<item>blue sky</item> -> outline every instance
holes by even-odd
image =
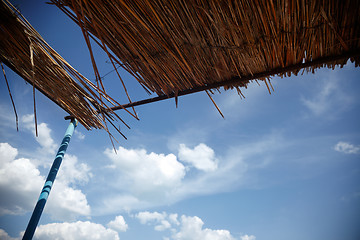
[[[81,126],[77,127],[47,203],[34,239],[52,239],[56,236],[62,239],[218,239],[257,240],[336,239],[355,240],[360,238],[360,143],[360,71],[350,62],[343,68],[317,70],[315,74],[271,79],[276,92],[269,95],[264,84],[251,83],[243,92],[246,98],[241,100],[235,91],[216,93],[214,98],[224,115],[223,120],[204,92],[179,98],[178,109],[173,99],[137,107],[140,122],[123,112],[118,112],[131,127],[130,131],[122,125],[127,141],[118,134],[117,155],[113,150],[107,134],[100,130],[87,131]],[[0,239],[17,239],[25,229],[56,151],[68,124],[63,118],[68,114],[37,92],[37,110],[39,137],[34,137],[32,90],[30,85],[6,68],[6,72],[19,116],[19,132],[16,132],[15,119],[3,76],[0,77]],[[35,1],[13,1],[29,21],[52,47],[87,78],[93,80],[94,76],[88,51],[80,30],[54,6]],[[105,88],[122,103],[126,99],[115,73],[104,77]],[[133,101],[149,97],[129,74],[121,72]],[[112,70],[112,66],[106,62],[106,56],[93,44],[101,76]]]

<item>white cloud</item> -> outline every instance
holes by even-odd
[[[171,228],[171,224],[166,220],[162,220],[159,225],[155,226],[154,230],[155,229],[157,231],[163,231],[167,229]]]
[[[0,215],[9,214],[22,214],[34,207],[36,202],[36,198],[40,192],[45,179],[41,176],[39,171],[32,162],[28,159],[23,158],[15,159],[17,155],[17,149],[13,148],[7,143],[1,143],[0,146],[1,165],[0,174],[0,191],[2,196],[0,199]]]
[[[203,229],[204,222],[198,217],[196,216],[193,217],[189,216],[182,215],[181,218],[181,227],[179,231],[174,234],[173,234],[172,238],[175,240],[234,240],[234,238],[230,233],[228,230],[214,230],[207,228]]]
[[[245,160],[245,159],[253,157],[253,154],[249,156],[245,154],[249,154],[247,148],[242,146],[238,146],[233,149],[229,149],[225,156],[219,157],[221,160],[216,171],[206,172],[202,172],[199,174],[192,174],[185,178],[181,186],[175,190],[174,197],[177,199],[183,199],[191,196],[195,196],[204,195],[222,192],[231,190],[240,186],[244,183],[244,177],[248,169],[248,165]]]
[[[9,214],[17,215],[22,214],[33,209],[45,181],[45,177],[40,175],[40,172],[30,159],[22,158],[16,159],[17,154],[17,150],[7,143],[0,143],[1,166],[0,173],[0,191],[2,195],[0,199],[0,215]],[[70,177],[65,181],[60,178],[55,181],[53,188],[47,202],[46,212],[50,214],[52,218],[61,220],[72,219],[79,215],[86,216],[90,215],[90,207],[87,202],[86,197],[81,191],[69,186],[69,184],[82,179],[87,173],[87,169],[76,163],[72,157],[73,168],[78,168],[79,173],[75,171],[75,176]],[[68,174],[65,167],[65,175],[71,175],[72,171]],[[86,173],[81,173],[82,169]]]
[[[171,225],[167,219],[166,221],[167,215],[165,212],[161,213],[155,212],[150,213],[152,212],[144,211],[146,212],[140,212],[134,216],[138,219],[139,219],[140,223],[145,224],[155,224],[157,225],[153,228],[157,231],[163,231],[170,228],[172,226]]]
[[[57,180],[64,182],[62,183],[70,184],[75,183],[79,184],[83,184],[87,183],[92,176],[91,171],[90,173],[90,168],[87,164],[83,163],[78,163],[78,160],[76,156],[72,155],[66,154],[62,162],[61,167],[61,171],[58,172]]]
[[[360,151],[360,146],[356,146],[347,142],[340,141],[334,146],[334,150],[347,154],[358,154]]]
[[[125,232],[127,231],[128,227],[128,225],[127,225],[123,216],[116,216],[114,220],[110,221],[107,226],[112,229],[116,231]]]
[[[261,138],[257,137],[253,140],[231,145],[222,155],[215,154],[214,150],[204,144],[194,145],[199,148],[188,149],[185,144],[182,145],[183,149],[196,152],[194,153],[200,155],[198,152],[206,153],[207,159],[217,163],[217,167],[215,171],[204,171],[194,167],[191,171],[185,171],[189,164],[179,162],[174,154],[166,154],[149,153],[144,149],[127,149],[120,147],[117,154],[111,149],[106,149],[105,154],[109,159],[112,167],[103,168],[106,172],[108,180],[101,183],[102,187],[110,185],[111,188],[117,190],[102,199],[99,204],[93,207],[93,212],[97,214],[107,214],[117,211],[128,211],[141,210],[153,207],[172,204],[194,196],[199,196],[230,191],[237,189],[243,186],[257,184],[257,176],[255,172],[268,166],[277,160],[274,152],[280,151],[293,144],[283,138],[281,131],[272,131],[271,133]],[[170,176],[164,174],[160,166],[166,162],[171,166]]]
[[[253,141],[249,141],[229,147],[223,155],[215,154],[214,150],[204,144],[199,144],[195,147],[191,149],[187,148],[185,144],[182,145],[181,155],[185,152],[194,152],[194,155],[206,156],[207,161],[200,166],[204,169],[211,169],[204,166],[216,166],[216,171],[204,171],[194,167],[191,171],[186,171],[186,165],[178,161],[175,155],[171,154],[165,155],[166,154],[149,153],[144,149],[127,149],[120,147],[116,155],[112,149],[107,149],[104,153],[110,160],[111,168],[105,168],[107,172],[107,178],[112,179],[101,184],[111,184],[111,188],[116,189],[117,191],[101,200],[99,205],[95,206],[94,211],[98,214],[108,214],[115,211],[129,211],[145,209],[151,207],[171,204],[190,197],[205,195],[229,191],[238,188],[247,184],[254,184],[256,176],[247,174],[251,171],[255,171],[261,168],[267,167],[274,159],[274,152],[286,148],[290,143],[284,140],[279,131],[274,131],[261,139],[257,138]],[[165,162],[169,167],[168,175],[165,175],[162,169]],[[172,224],[171,219],[166,219]]]
[[[70,187],[64,183],[60,181],[55,181],[52,191],[47,202],[47,207],[45,208],[45,212],[51,215],[52,219],[59,220],[75,220],[79,216],[90,216],[91,210],[86,197],[84,193],[80,190]]]
[[[18,153],[17,149],[12,147],[7,143],[0,143],[0,167],[2,167],[5,163],[13,161],[18,154]]]
[[[151,222],[159,222],[165,219],[167,215],[166,213],[151,212],[145,211],[144,212],[140,212],[134,216],[138,219],[139,219],[140,223],[145,224]]]
[[[46,240],[50,239],[65,240],[120,240],[118,233],[112,229],[106,228],[103,225],[94,223],[88,221],[82,222],[84,221],[76,221],[78,222],[67,223],[69,222],[59,223],[53,223],[39,226],[36,231],[34,236],[34,240]]]
[[[241,184],[241,179],[246,171],[247,167],[238,151],[234,154],[230,154],[218,162],[213,149],[203,144],[199,144],[194,149],[190,149],[183,145],[180,151],[182,158],[192,162],[195,166],[191,174],[185,170],[187,168],[180,162],[179,162],[174,154],[166,154],[149,153],[144,149],[126,149],[120,146],[116,154],[112,149],[106,149],[104,153],[110,160],[112,164],[105,168],[108,173],[107,178],[113,179],[103,184],[111,184],[111,187],[118,190],[109,197],[104,198],[99,206],[94,210],[100,214],[109,213],[115,210],[120,211],[126,211],[170,204],[191,196],[207,194],[218,192],[227,191]],[[190,156],[192,154],[203,159],[198,162]],[[217,168],[215,172],[209,170]]]
[[[182,240],[235,240],[235,239],[228,230],[215,230],[207,228],[203,228],[204,223],[199,217],[195,216],[188,216],[182,215],[179,222],[177,219],[178,214],[168,214],[165,212],[161,213],[155,212],[144,212],[140,212],[134,216],[143,224],[153,225],[155,230],[160,231],[170,230],[172,237],[164,236],[163,239]],[[241,240],[255,240],[254,236],[243,235]]]
[[[39,143],[42,148],[42,152],[43,151],[49,154],[54,154],[56,150],[57,146],[51,136],[51,130],[46,123],[38,123],[37,126],[38,133],[38,137],[35,137],[36,141]],[[34,120],[34,116],[33,114],[29,114],[22,117],[22,122],[23,122],[26,129],[31,131],[34,135],[35,136],[36,135],[35,130]]]
[[[256,237],[253,235],[243,235],[242,237],[241,235],[241,240],[256,240]]]
[[[180,225],[180,223],[177,218],[178,218],[178,214],[170,214],[169,217],[170,222],[176,225]]]
[[[189,163],[196,168],[203,171],[213,171],[217,169],[217,159],[215,158],[215,154],[213,150],[213,149],[202,143],[198,144],[194,149],[187,148],[185,144],[180,144],[179,151],[179,160]]]
[[[21,238],[13,238],[9,236],[7,232],[6,232],[2,229],[0,229],[0,239],[3,240],[18,240]]]
[[[110,228],[107,228],[100,224],[95,223],[88,221],[79,221],[75,222],[52,223],[38,226],[35,232],[33,239],[36,240],[46,240],[50,239],[63,240],[120,240],[118,232]],[[7,232],[0,228],[0,240],[18,240],[22,239],[24,232],[20,233],[18,238],[13,238],[9,236]]]
[[[147,153],[145,149],[131,149],[129,150],[122,147],[118,147],[117,154],[111,149],[107,149],[105,153],[113,163],[113,171],[120,171],[123,178],[121,181],[126,181],[126,186],[122,185],[125,189],[131,189],[131,193],[138,197],[145,199],[156,197],[156,199],[161,199],[166,192],[180,185],[181,181],[185,175],[185,167],[179,162],[177,160],[175,155],[171,154],[166,155],[153,153]]]
[[[25,158],[15,159],[19,151],[6,143],[0,144],[0,190],[7,196],[0,199],[0,214],[21,214],[33,209],[45,181],[45,177],[41,176],[36,163],[40,162],[38,158],[30,160]],[[56,180],[46,205],[45,212],[51,214],[52,219],[65,220],[73,220],[78,216],[88,216],[90,213],[90,206],[88,205],[86,197],[82,191],[75,188],[77,184],[83,184],[87,183],[92,175],[87,164],[83,163],[78,163],[76,156],[69,155],[65,155]],[[54,153],[55,145],[51,136],[51,131],[45,123],[38,124],[39,135],[36,139],[42,148],[50,153]],[[30,130],[34,133],[33,119],[33,115],[25,115],[22,120],[26,128]],[[40,157],[38,153],[35,157]]]

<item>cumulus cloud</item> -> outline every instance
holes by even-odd
[[[159,222],[165,219],[167,215],[166,213],[151,212],[145,211],[144,212],[140,212],[135,216],[138,220],[139,218],[140,223],[145,224],[151,222]]]
[[[141,198],[144,200],[158,201],[165,197],[165,194],[180,185],[181,181],[185,175],[185,168],[177,159],[175,155],[171,154],[165,155],[166,154],[147,153],[145,149],[126,149],[120,146],[116,153],[111,149],[106,149],[105,154],[112,162],[111,168],[115,172],[121,171],[121,174],[117,174],[120,179],[117,181],[123,184],[116,184],[117,187],[123,188],[122,190],[130,189],[130,194],[137,199]]]
[[[123,216],[116,216],[114,220],[110,221],[107,226],[112,229],[116,231],[122,232],[126,232],[128,228],[128,226]]]
[[[18,240],[21,238],[13,238],[9,236],[7,232],[2,229],[0,229],[0,239],[3,240]]]
[[[145,149],[126,149],[120,146],[116,155],[112,149],[108,149],[104,152],[112,161],[116,168],[120,170],[131,178],[136,180],[135,187],[141,190],[146,190],[151,191],[155,188],[160,187],[171,187],[179,183],[185,174],[184,167],[180,162],[178,162],[175,155],[171,154],[166,155],[153,153],[147,153]]]
[[[40,145],[43,151],[50,154],[54,154],[56,151],[57,146],[51,136],[51,130],[46,123],[40,123],[37,125],[38,133],[38,137],[35,138],[36,140]],[[33,114],[29,114],[22,117],[22,122],[23,122],[26,129],[29,130],[35,135],[34,115]]]
[[[102,199],[101,204],[97,209],[101,214],[113,212],[115,209],[119,211],[126,211],[150,207],[171,202],[175,192],[181,185],[186,173],[185,167],[177,158],[174,154],[160,154],[152,152],[148,153],[145,149],[127,149],[120,146],[117,150],[117,154],[111,149],[107,149],[103,152],[112,163],[105,168],[108,173],[108,177],[112,178],[112,182],[107,182],[104,184],[110,184],[112,188],[117,189],[111,196]]]
[[[0,143],[1,168],[0,171],[0,191],[2,196],[0,199],[0,215],[9,214],[22,214],[34,207],[36,201],[36,197],[40,191],[45,179],[41,176],[39,171],[29,159],[22,158],[16,159],[18,151],[7,143]]]
[[[46,240],[50,239],[67,240],[120,240],[118,233],[112,229],[106,228],[103,225],[94,223],[88,221],[82,222],[84,221],[78,221],[70,223],[69,222],[59,223],[53,223],[39,226],[36,231],[34,236],[34,240]]]
[[[175,224],[176,225],[180,225],[180,223],[177,218],[178,218],[178,214],[170,214],[168,217],[171,223]]]
[[[181,218],[181,227],[179,231],[172,235],[173,240],[231,240],[235,240],[235,239],[230,233],[228,230],[214,230],[207,228],[203,229],[204,222],[198,217],[196,216],[188,216],[182,215]]]
[[[45,176],[41,175],[37,165],[38,159],[17,158],[18,150],[12,147],[7,142],[0,144],[0,190],[6,197],[1,198],[0,203],[0,214],[21,214],[33,209],[45,180]],[[53,219],[62,220],[73,220],[78,216],[89,216],[90,210],[86,197],[82,191],[76,188],[77,185],[87,183],[92,176],[89,168],[87,164],[78,162],[76,156],[69,155],[65,155],[59,172],[48,200],[45,212],[50,213]],[[50,153],[54,152],[55,146],[53,139],[51,137],[51,131],[45,123],[38,124],[39,137],[35,138],[43,150],[44,148]],[[25,115],[22,120],[26,128],[30,130],[34,133],[33,119],[33,115]]]
[[[214,150],[202,143],[191,149],[184,144],[179,144],[179,158],[183,160],[180,162],[174,154],[149,153],[144,149],[128,149],[121,147],[117,150],[117,154],[111,149],[106,149],[104,153],[110,161],[110,164],[105,168],[108,173],[108,177],[112,178],[111,187],[119,190],[109,197],[104,198],[96,209],[101,214],[113,212],[115,209],[119,211],[127,211],[137,209],[141,209],[173,203],[192,196],[212,193],[221,191],[225,191],[239,184],[247,167],[239,153],[233,154],[231,153],[220,161],[215,156]],[[192,171],[185,171],[190,166],[194,166]]]
[[[87,164],[83,163],[78,163],[78,160],[76,156],[72,155],[66,154],[63,159],[61,167],[61,171],[58,172],[57,180],[64,182],[62,183],[71,184],[83,184],[88,183],[89,180],[92,176],[90,167]]]
[[[18,150],[17,149],[12,147],[7,143],[0,143],[0,167],[3,167],[4,164],[8,162],[13,161],[18,154]]]
[[[163,231],[170,228],[172,226],[171,225],[168,220],[165,219],[168,217],[166,213],[165,212],[161,213],[155,212],[150,213],[152,212],[144,211],[146,212],[140,212],[135,216],[138,220],[139,218],[140,223],[145,224],[155,224],[157,225],[153,228],[157,231]],[[174,217],[173,215],[172,218]]]
[[[157,231],[163,231],[167,229],[171,228],[171,224],[166,220],[162,220],[159,225],[155,226],[154,230],[155,229]]]
[[[117,191],[101,200],[101,205],[96,206],[94,211],[98,214],[107,214],[115,211],[127,211],[140,210],[156,206],[166,205],[174,203],[190,197],[218,193],[232,190],[248,184],[252,184],[253,179],[247,174],[251,171],[266,167],[273,162],[273,152],[283,149],[291,144],[282,137],[281,133],[275,131],[261,139],[257,138],[253,141],[249,141],[229,147],[223,155],[217,154],[210,147],[203,143],[197,145],[193,148],[189,148],[184,144],[178,144],[179,149],[179,159],[173,154],[148,153],[145,149],[127,149],[120,147],[116,155],[112,149],[108,149],[104,152],[110,161],[111,167],[106,168],[108,176],[112,180],[103,184],[110,184]],[[198,164],[196,159],[192,159],[193,155],[199,156],[199,158],[204,158],[197,167],[192,167],[192,171],[186,171],[190,164]],[[170,169],[167,176],[162,169]],[[182,161],[187,158],[188,162]]]
[[[347,154],[358,154],[360,151],[360,146],[356,146],[350,143],[341,141],[334,146],[334,150]]]
[[[62,182],[56,181],[54,184],[52,191],[47,203],[47,207],[45,208],[45,212],[51,215],[52,219],[59,220],[73,220],[77,218],[75,217],[82,216],[89,216],[91,212],[90,204],[89,206],[86,196],[81,190],[70,187]]]
[[[212,171],[206,171],[193,167],[191,171],[186,171],[190,164],[186,162],[182,161],[173,154],[150,153],[144,149],[127,149],[120,147],[116,155],[112,149],[107,149],[104,153],[109,160],[110,167],[105,168],[107,172],[107,177],[112,180],[102,184],[111,184],[112,188],[117,190],[100,201],[99,205],[93,207],[93,211],[99,214],[107,214],[117,211],[129,211],[140,210],[156,206],[168,205],[194,196],[198,196],[224,192],[232,190],[248,184],[252,184],[253,179],[247,174],[251,171],[266,167],[273,162],[273,153],[289,145],[283,138],[279,132],[274,132],[261,139],[257,138],[253,141],[249,141],[245,143],[238,144],[228,148],[224,154],[215,154],[214,150],[205,144],[197,144],[195,148],[190,148],[182,143],[183,150],[178,152],[194,151],[196,155],[199,152],[207,152],[207,159],[211,159],[212,164],[209,166],[216,166],[216,170]],[[166,161],[171,167],[173,173],[169,177],[162,172],[162,166]],[[179,150],[181,144],[178,144]]]
[[[36,240],[46,240],[50,239],[63,240],[120,240],[119,236],[117,232],[110,228],[107,228],[100,224],[95,223],[88,221],[79,221],[75,222],[52,223],[38,226],[35,232],[33,239]],[[22,239],[23,232],[20,233],[20,237],[16,238],[10,237],[7,232],[0,228],[0,240],[18,240]]]
[[[193,149],[188,148],[185,144],[180,144],[178,157],[179,155],[179,160],[189,163],[196,168],[203,171],[213,171],[217,169],[217,159],[215,158],[215,154],[213,150],[213,149],[202,143],[198,145]]]
[[[45,177],[41,175],[37,167],[33,164],[31,160],[24,158],[16,158],[18,151],[7,143],[0,143],[1,168],[0,171],[0,191],[2,195],[0,199],[0,215],[9,214],[15,215],[22,214],[33,209],[45,181]],[[72,219],[79,215],[88,216],[90,213],[90,207],[87,202],[86,196],[79,190],[69,186],[69,184],[84,178],[88,170],[85,166],[80,168],[73,157],[69,164],[81,171],[76,173],[74,177],[68,177],[66,181],[60,178],[55,182],[47,203],[47,206],[44,211],[51,214],[52,218],[61,220]],[[64,175],[69,176],[73,173],[65,168]]]
[[[256,240],[256,237],[253,235],[243,235],[242,237],[241,235],[241,240]]]
[[[149,212],[140,212],[134,216],[143,224],[153,225],[155,230],[160,231],[170,230],[171,236],[164,236],[164,239],[181,240],[235,240],[235,239],[228,230],[215,230],[207,228],[203,228],[204,223],[199,217],[195,216],[190,216],[182,215],[179,222],[177,214],[168,214],[165,212],[161,213],[155,212]],[[255,240],[255,236],[243,235],[240,240]]]

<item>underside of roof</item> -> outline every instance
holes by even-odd
[[[115,69],[120,65],[131,74],[147,91],[155,93],[162,99],[200,91],[221,88],[228,89],[235,88],[239,91],[253,80],[264,80],[267,86],[269,77],[277,75],[282,76],[297,75],[301,69],[313,72],[316,68],[342,66],[350,59],[358,67],[360,62],[360,1],[356,0],[262,0],[212,1],[190,0],[151,0],[114,1],[94,0],[90,1],[74,0],[52,0],[51,2],[78,24],[83,34],[91,56],[97,83],[92,83],[74,69],[50,47],[21,15],[8,3],[0,2],[0,60],[65,110],[76,118],[87,128],[106,128],[106,120],[111,123],[116,118],[121,119],[111,110],[137,105],[129,99],[129,103],[121,105],[107,95],[103,87],[92,51],[91,42],[96,42],[107,54]]]
[[[168,95],[202,86],[224,82],[233,79],[241,80],[231,84],[225,84],[224,88],[244,87],[249,81],[241,81],[242,78],[303,63],[307,63],[325,57],[341,56],[347,53],[358,52],[360,47],[360,0],[328,0],[263,0],[211,1],[191,0],[187,1],[161,0],[104,1],[100,0],[87,1],[75,0],[53,0],[53,2],[80,26],[86,37],[93,37],[105,51],[109,53],[114,62],[120,63],[147,89],[160,95],[164,94]],[[324,65],[332,68],[336,64],[344,65],[350,57],[345,57],[333,61],[329,61]],[[295,75],[300,71],[299,67],[289,71],[285,70],[278,75]],[[316,65],[309,68],[310,72],[321,65]],[[351,59],[358,65],[359,57]]]

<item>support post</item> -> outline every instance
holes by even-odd
[[[76,128],[78,122],[74,117],[70,123],[67,129],[64,137],[58,151],[51,168],[45,183],[43,187],[36,205],[29,222],[23,237],[22,240],[30,240],[32,239],[42,213],[46,202],[60,166],[65,153],[75,128]]]

